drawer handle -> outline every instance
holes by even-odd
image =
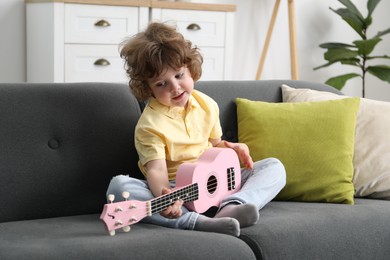
[[[110,65],[110,62],[107,60],[102,58],[97,60],[94,62],[94,65],[101,66],[106,66]]]
[[[187,30],[191,30],[196,31],[201,30],[201,28],[198,24],[194,23],[191,24],[187,26]]]
[[[103,19],[98,21],[93,25],[100,27],[108,27],[112,25],[107,21]]]

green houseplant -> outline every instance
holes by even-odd
[[[330,42],[319,45],[320,47],[325,49],[324,58],[327,62],[326,64],[314,68],[314,70],[326,67],[339,62],[342,64],[354,66],[360,68],[360,73],[349,73],[330,78],[325,83],[340,90],[344,87],[345,83],[350,79],[357,77],[362,77],[362,97],[365,97],[365,81],[367,72],[376,77],[384,81],[390,82],[390,67],[386,65],[370,65],[373,60],[380,59],[390,59],[389,55],[371,55],[374,49],[381,40],[383,35],[390,33],[390,28],[380,31],[375,35],[369,39],[368,30],[373,20],[372,15],[380,0],[368,0],[367,5],[367,15],[365,18],[362,14],[350,0],[337,0],[346,7],[335,10],[336,9],[329,8],[341,17],[361,38],[349,44],[337,42]]]

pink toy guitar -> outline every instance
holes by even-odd
[[[183,200],[188,209],[201,213],[213,206],[219,206],[221,199],[227,195],[235,193],[240,189],[241,183],[241,174],[239,161],[236,152],[229,148],[210,148],[203,153],[195,163],[184,163],[178,169],[176,179],[176,187],[171,193],[163,195],[148,201],[143,201],[127,200],[129,196],[129,192],[124,192],[122,195],[126,201],[112,203],[114,199],[113,195],[108,196],[109,203],[105,204],[102,212],[100,218],[104,223],[111,236],[115,235],[115,229],[122,228],[127,233],[130,229],[130,225],[137,223],[142,219],[148,216],[159,213],[179,199]]]

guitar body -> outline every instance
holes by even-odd
[[[219,206],[222,198],[238,191],[241,185],[241,177],[240,164],[236,153],[234,150],[225,148],[210,148],[203,153],[195,163],[185,163],[179,166],[176,177],[176,189],[193,183],[199,184],[198,199],[185,204],[188,209],[201,213],[206,211],[213,206]]]
[[[146,217],[159,213],[179,199],[184,201],[187,208],[197,212],[202,213],[214,206],[219,206],[222,199],[226,196],[235,193],[240,189],[241,183],[241,171],[238,157],[234,150],[229,148],[210,148],[204,152],[196,162],[192,163],[183,163],[178,169],[176,179],[176,186],[171,193],[163,195],[148,201],[126,200],[129,196],[129,192],[124,192],[123,196],[125,201],[113,203],[114,199],[112,195],[108,195],[110,203],[104,205],[100,218],[104,223],[111,236],[114,235],[116,229],[123,228],[125,232],[130,230],[130,225],[134,224]]]

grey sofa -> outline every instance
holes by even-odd
[[[335,204],[273,201],[260,211],[260,220],[256,225],[242,229],[240,238],[213,233],[169,229],[141,223],[134,225],[129,233],[117,232],[116,236],[110,238],[98,217],[106,200],[105,191],[112,176],[119,174],[129,174],[142,179],[137,167],[137,155],[133,142],[133,130],[143,106],[132,95],[126,85],[102,83],[46,84],[3,84],[0,89],[0,259],[252,259],[390,259],[390,201],[355,199],[355,206]],[[196,88],[210,95],[220,104],[221,120],[226,140],[237,141],[237,124],[234,98],[239,97],[274,102],[281,102],[280,84],[285,83],[293,87],[305,87],[338,92],[324,85],[300,81],[228,81],[198,82]]]

